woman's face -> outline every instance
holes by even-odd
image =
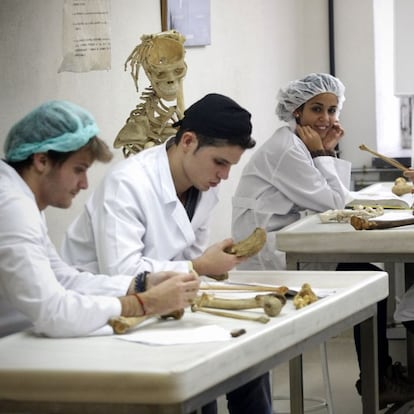
[[[316,131],[317,131],[321,138],[323,139],[334,124],[334,123],[338,121],[337,109],[338,99],[336,95],[331,93],[322,93],[310,99],[299,109],[294,113],[297,123],[302,126],[309,126]]]

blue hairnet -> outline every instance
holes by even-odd
[[[7,161],[15,162],[24,160],[34,153],[46,152],[50,150],[61,152],[65,152],[76,151],[86,144],[88,141],[99,133],[95,120],[89,112],[77,105],[67,101],[61,101],[55,100],[44,103],[28,114],[11,128],[6,138],[4,146],[5,157]]]
[[[345,100],[344,92],[345,88],[341,81],[332,75],[323,73],[311,73],[302,79],[289,82],[287,86],[279,90],[277,98],[279,102],[276,108],[276,114],[278,115],[279,119],[287,122],[292,121],[294,118],[293,112],[303,104],[317,95],[324,93],[332,93],[336,95],[338,99],[338,116]]]

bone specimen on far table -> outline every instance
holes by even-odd
[[[330,223],[334,222],[345,223],[349,223],[352,216],[355,216],[363,218],[372,218],[380,216],[384,214],[384,208],[381,206],[356,206],[352,209],[348,209],[328,210],[322,213],[319,213],[319,216],[322,223]]]
[[[412,183],[408,183],[406,179],[403,177],[397,177],[399,178],[395,179],[394,184],[392,188],[392,191],[395,195],[400,196],[409,193],[411,193],[413,189],[413,185]]]

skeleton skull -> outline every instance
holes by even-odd
[[[175,40],[164,37],[157,37],[152,40],[152,44],[147,58],[143,63],[143,67],[148,77],[155,92],[159,97],[168,101],[174,100],[181,93],[182,85],[182,80],[186,74],[187,70],[187,66],[184,60],[184,49],[180,43]]]

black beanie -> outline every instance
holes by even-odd
[[[223,95],[211,93],[193,104],[184,113],[184,118],[174,124],[174,127],[180,126],[180,128],[197,132],[208,137],[212,137],[222,139],[243,138],[249,140],[252,130],[251,115],[247,110],[243,108],[233,100]]]

